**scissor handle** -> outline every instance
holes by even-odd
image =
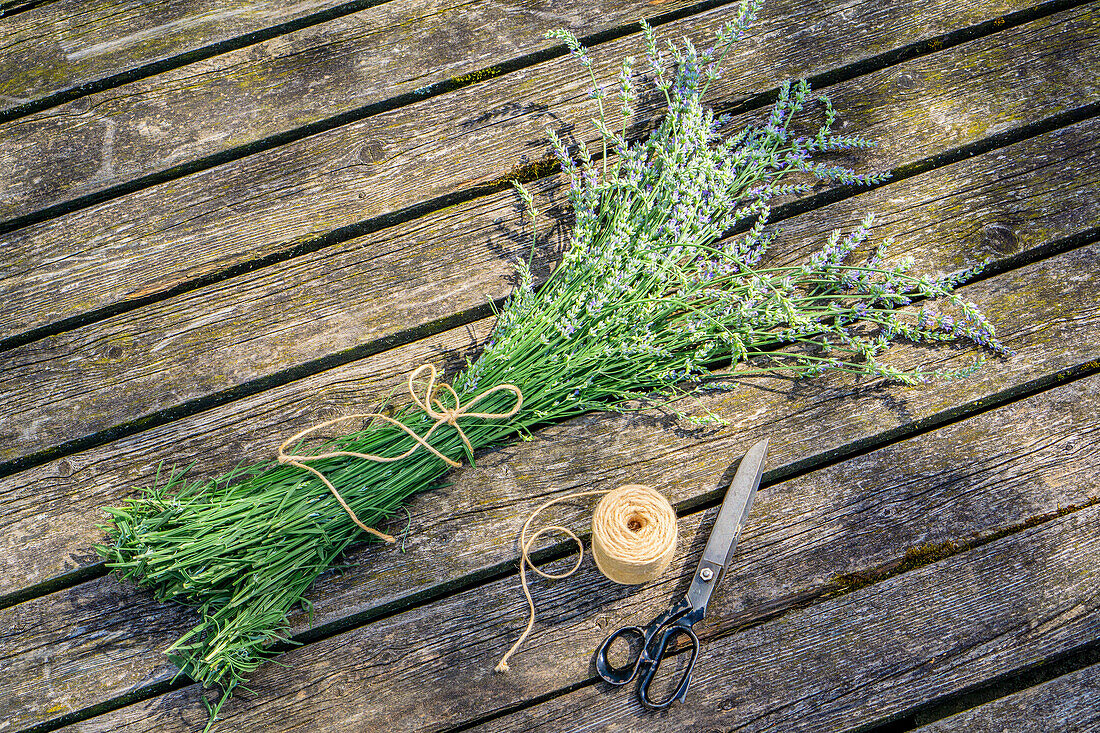
[[[625,626],[610,634],[598,648],[595,657],[595,665],[598,675],[606,682],[613,685],[620,686],[629,683],[636,675],[645,655],[645,644],[649,641],[646,637],[646,630],[637,626]],[[609,649],[616,639],[623,638],[630,642],[630,637],[635,637],[642,646],[632,663],[621,667],[614,667],[608,658]]]
[[[684,702],[700,646],[698,638],[688,623],[676,622],[664,628],[652,653],[642,655],[648,658],[645,670],[642,671],[638,691],[640,701],[648,710],[664,710],[676,702]],[[691,641],[692,648],[691,655],[679,683],[666,699],[654,702],[649,695],[649,689],[663,661],[666,648],[677,634],[686,634]]]
[[[646,627],[630,626],[623,627],[610,634],[598,648],[595,655],[596,670],[601,679],[613,685],[622,686],[641,674],[641,680],[638,692],[640,701],[647,709],[656,710],[667,708],[674,702],[684,700],[699,648],[699,642],[691,626],[701,618],[702,612],[693,608],[686,597],[674,605]],[[687,634],[692,643],[692,652],[687,667],[676,689],[666,700],[655,702],[649,698],[649,688],[659,667],[668,644],[679,633]],[[635,640],[641,645],[633,662],[623,667],[614,667],[607,658],[610,647],[617,639]]]
[[[694,609],[685,597],[655,619],[647,627],[630,626],[622,627],[608,636],[596,651],[595,662],[598,675],[605,681],[614,685],[623,685],[631,681],[638,674],[639,669],[653,662],[648,650],[654,638],[668,625],[691,613]],[[609,649],[617,638],[636,637],[641,644],[633,663],[620,668],[612,666],[608,658]]]

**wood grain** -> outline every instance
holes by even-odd
[[[417,204],[502,181],[523,172],[522,162],[543,156],[545,126],[588,117],[590,105],[571,59],[558,59],[371,118],[6,235],[9,263],[0,276],[0,291],[10,316],[0,338],[113,304],[151,297],[199,278],[330,235],[333,230],[367,222]],[[1046,18],[835,86],[847,128],[881,140],[884,147],[867,157],[870,167],[894,168],[1088,103],[1100,96],[1100,86],[1086,81],[1100,75],[1100,43],[1095,43],[1098,11],[1090,6]],[[770,85],[805,68],[807,47],[748,44],[729,62],[730,77],[749,67],[757,74],[735,83],[726,81],[716,96],[720,104],[744,97],[741,84]],[[626,50],[636,51],[637,38],[631,37],[592,50],[603,76],[613,76],[613,65]],[[714,11],[666,29],[668,37],[686,31],[698,37],[727,17]],[[376,166],[363,163],[358,153],[376,140],[385,151]],[[981,93],[967,83],[965,70],[979,64],[985,71]]]
[[[1100,666],[1095,665],[1065,675],[919,728],[913,733],[951,733],[955,731],[966,731],[970,733],[1002,733],[1007,730],[1016,733],[1085,733],[1100,729]]]
[[[70,437],[104,412],[115,424],[208,394],[197,386],[212,383],[220,390],[274,371],[283,363],[296,363],[349,349],[384,327],[395,328],[415,315],[389,302],[368,283],[421,270],[449,296],[433,305],[427,297],[413,302],[429,318],[476,300],[481,294],[462,285],[461,277],[509,267],[491,254],[512,245],[489,224],[495,210],[509,229],[507,198],[501,197],[482,215],[460,209],[456,220],[434,217],[421,235],[407,229],[348,244],[348,249],[313,258],[309,268],[288,264],[254,280],[254,286],[214,287],[148,310],[140,320],[131,315],[13,352],[26,361],[23,367],[12,357],[9,410],[40,431]],[[147,483],[160,460],[186,465],[198,460],[200,472],[226,471],[248,455],[254,460],[272,453],[280,435],[292,434],[333,411],[349,412],[373,403],[401,381],[401,374],[430,356],[428,342],[447,352],[476,346],[478,339],[462,330],[360,361],[88,451],[0,480],[0,495],[5,496],[0,537],[0,595],[8,594],[90,561],[87,550],[97,535],[89,518],[103,504],[119,501],[133,485]],[[913,255],[921,268],[951,270],[991,257],[1029,256],[1097,225],[1097,145],[1100,121],[1087,122],[887,186],[783,222],[786,234],[773,253],[781,261],[799,261],[833,226],[851,226],[869,211],[878,211],[884,223],[879,235],[896,235],[895,256]],[[435,271],[433,257],[448,241],[470,252],[482,247],[486,263],[468,272]],[[760,403],[777,414],[791,414],[787,388],[779,381],[779,396],[768,396],[769,389],[722,407],[725,415],[758,414]],[[1025,328],[1011,316],[1016,306],[978,300],[1002,328]],[[37,403],[18,386],[30,383],[51,400]],[[489,240],[485,246],[463,239],[466,228]],[[498,282],[482,281],[492,295],[506,285],[500,272]],[[886,413],[883,425],[895,426],[909,417]],[[124,350],[111,362],[104,357],[113,344]],[[1058,297],[1041,311],[1056,317]],[[1083,345],[1073,357],[1087,361],[1091,352]],[[98,352],[104,362],[73,356]],[[1053,362],[1052,371],[1077,362]],[[303,313],[292,330],[293,313]]]
[[[14,394],[0,423],[0,460],[18,459],[262,379],[300,363],[324,359],[371,342],[383,344],[399,332],[417,330],[505,295],[513,267],[507,260],[523,251],[522,223],[514,208],[517,198],[509,191],[469,202],[394,227],[87,326],[42,339],[6,352],[7,368],[0,377],[0,391]],[[947,270],[970,266],[984,258],[1002,259],[1026,248],[1022,241],[1047,242],[1099,225],[1097,125],[1091,122],[981,156],[982,165],[965,163],[899,183],[784,224],[788,244],[779,261],[795,263],[821,245],[821,235],[837,226],[853,226],[868,210],[882,212],[883,230],[898,239],[897,254],[914,254],[923,265]],[[536,186],[552,203],[538,229],[549,236],[544,263],[564,244],[562,197],[556,178]],[[894,140],[923,134],[907,122],[890,133]]]
[[[834,729],[837,715],[851,715],[848,725],[871,723],[937,690],[965,685],[969,676],[1025,665],[1091,638],[1100,604],[1100,578],[1089,570],[1099,508],[1084,509],[1061,519],[1043,517],[1038,528],[966,552],[956,544],[956,556],[824,602],[833,577],[852,568],[872,568],[901,560],[906,550],[986,539],[1032,518],[1030,511],[1051,506],[1048,486],[1088,484],[1093,497],[1100,497],[1094,466],[1100,458],[1100,426],[1095,419],[1100,379],[1094,378],[763,490],[745,531],[741,547],[699,630],[704,650],[688,704],[657,720],[661,730],[684,730],[708,720],[757,728],[780,720],[784,730]],[[256,697],[231,701],[223,710],[226,729],[250,729],[266,721],[276,729],[290,729],[295,718],[329,730],[353,729],[434,730],[460,725],[592,679],[591,653],[608,631],[624,623],[646,622],[685,590],[716,511],[680,518],[682,540],[670,574],[645,587],[619,587],[599,575],[591,564],[567,582],[537,585],[540,624],[506,676],[494,675],[491,669],[521,627],[525,602],[512,576],[293,650],[282,658],[290,668],[266,667],[253,680]],[[627,692],[587,687],[488,726],[486,730],[566,730],[618,720],[629,731],[654,725]],[[191,730],[203,710],[194,687],[95,719],[80,730]],[[1065,461],[1064,440],[1073,436],[1076,462]],[[1011,432],[1022,420],[1035,423],[1036,433]]]
[[[0,195],[0,220],[18,217],[203,158],[222,154],[262,140],[422,90],[440,83],[462,83],[495,76],[518,58],[553,47],[543,34],[561,26],[583,35],[593,35],[690,7],[690,0],[672,0],[657,4],[644,0],[606,0],[576,5],[564,11],[559,2],[532,0],[503,4],[486,0],[394,0],[381,5],[54,107],[0,128],[0,159],[9,160],[15,172]],[[861,44],[816,51],[820,62],[835,66],[857,62],[901,44],[925,42],[949,30],[977,25],[1032,6],[1034,0],[998,0],[964,4],[910,1],[859,9],[858,21]],[[831,39],[852,25],[851,7],[818,8],[811,16],[790,0],[769,3],[754,36],[793,35],[786,43],[803,46],[816,36]],[[383,147],[362,146],[361,156],[368,165]]]
[[[0,27],[0,110],[12,108],[118,74],[170,58],[341,5],[345,0],[296,0],[292,2],[224,2],[220,0],[167,0],[152,4],[138,0],[56,0],[4,19]]]
[[[634,480],[656,485],[678,505],[713,496],[726,460],[715,466],[715,456],[735,457],[751,439],[767,433],[775,438],[769,468],[773,476],[890,430],[890,426],[912,424],[933,409],[988,399],[990,382],[1002,391],[1016,389],[1043,352],[1055,354],[1046,339],[1067,339],[1055,329],[1037,339],[1026,320],[1020,335],[1007,323],[1004,336],[1023,351],[1014,364],[991,369],[984,379],[946,385],[920,392],[868,392],[834,384],[803,394],[805,387],[783,388],[778,379],[709,400],[711,408],[731,415],[738,404],[747,416],[740,425],[703,436],[672,431],[644,413],[636,417],[579,420],[542,433],[545,442],[525,443],[484,456],[476,469],[457,471],[449,488],[412,503],[412,531],[404,555],[370,546],[349,557],[350,571],[319,584],[313,593],[313,624],[348,624],[380,607],[399,608],[435,586],[448,587],[463,576],[492,574],[516,559],[513,533],[524,514],[547,496],[582,487],[607,488]],[[825,591],[841,575],[890,566],[910,549],[932,543],[968,541],[1074,504],[1081,505],[1100,497],[1092,468],[1098,458],[1095,402],[1098,376],[952,426],[874,454],[867,463],[851,462],[763,493],[757,512],[762,521],[777,523],[762,536],[765,565],[732,582],[759,606],[749,616],[764,616]],[[82,662],[64,666],[47,681],[22,682],[11,694],[32,717],[50,709],[75,710],[109,700],[135,685],[166,679],[170,672],[159,652],[172,637],[165,632],[179,617],[164,620],[149,594],[134,592],[131,611],[113,615],[117,583],[109,577],[11,607],[0,619],[43,618],[43,637],[57,639],[62,658],[71,630],[110,624],[104,654],[117,661],[106,676],[87,647],[80,646]],[[1013,301],[1023,316],[1054,324],[1061,317],[1073,323],[1074,338],[1096,343],[1081,327],[1081,318],[1052,296],[1051,288],[1081,288],[1091,277],[1080,269],[1096,252],[1079,251],[1045,263],[967,288],[968,297],[983,286]],[[510,608],[511,613],[485,618],[498,641],[485,654],[502,654],[522,601],[512,581],[503,583],[501,601],[485,602],[483,589],[444,598],[414,617],[423,629],[450,627],[439,618],[467,616],[473,597],[489,608]],[[28,670],[41,663],[41,638],[17,659]],[[546,657],[571,661],[554,669],[571,670],[582,662],[555,648]],[[1040,302],[1057,303],[1058,317],[1034,312]],[[561,519],[578,525],[586,507],[563,512]],[[547,618],[578,615],[551,602]],[[549,683],[544,670],[537,689],[523,688],[522,694],[540,694]],[[1006,435],[1006,426],[1035,425],[1035,430]],[[422,685],[416,674],[393,674],[396,680]],[[1017,298],[1022,281],[1034,296],[1029,302]],[[939,483],[950,486],[950,500],[937,493]],[[461,711],[439,708],[448,721]],[[1020,460],[988,447],[1020,452]],[[300,630],[311,625],[301,616],[293,621]],[[94,599],[102,592],[108,598],[101,609]],[[421,657],[409,657],[409,665],[425,664]],[[500,693],[520,693],[506,684]],[[790,562],[788,576],[777,568]],[[575,604],[576,594],[559,600]],[[291,674],[280,669],[272,680]]]

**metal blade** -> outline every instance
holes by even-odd
[[[715,522],[687,596],[700,619],[713,590],[718,584],[736,548],[741,530],[751,510],[763,471],[769,439],[765,438],[752,446],[741,461]]]

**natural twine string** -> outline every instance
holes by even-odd
[[[496,666],[494,671],[502,673],[509,671],[508,660],[524,642],[532,631],[535,620],[535,605],[527,583],[526,567],[542,577],[557,579],[569,577],[580,567],[583,557],[583,544],[576,534],[566,527],[555,525],[541,528],[527,538],[528,529],[537,515],[554,504],[587,496],[604,495],[594,511],[592,521],[592,552],[599,570],[612,581],[621,584],[638,584],[655,579],[667,568],[675,550],[677,535],[676,515],[666,498],[648,486],[632,484],[609,490],[578,492],[553,499],[541,505],[529,515],[520,532],[521,563],[520,568],[521,585],[529,607],[529,616],[525,630]],[[572,568],[562,573],[554,574],[542,571],[531,562],[529,555],[531,546],[542,535],[554,530],[570,537],[577,545],[578,557]]]
[[[380,413],[359,413],[328,420],[306,429],[289,438],[279,447],[277,457],[279,463],[294,466],[312,473],[320,479],[358,527],[390,543],[396,542],[396,538],[365,525],[356,515],[331,482],[319,471],[304,462],[339,457],[351,457],[383,463],[401,460],[410,456],[419,448],[423,447],[452,467],[460,467],[461,463],[448,457],[427,442],[433,432],[443,424],[449,424],[455,429],[469,453],[473,453],[473,446],[457,422],[459,417],[472,417],[486,419],[507,419],[517,414],[522,406],[522,394],[519,388],[510,384],[498,385],[474,397],[464,404],[450,385],[443,383],[436,385],[437,373],[434,365],[424,364],[410,374],[407,383],[409,392],[416,405],[435,422],[422,437],[400,421]],[[417,442],[402,455],[388,457],[349,451],[335,451],[313,455],[290,455],[285,452],[288,446],[323,428],[352,419],[383,420],[401,429]],[[516,397],[516,405],[509,412],[471,412],[470,408],[483,399],[499,391],[511,391]],[[424,370],[430,371],[423,400],[417,392],[415,383]],[[446,391],[455,407],[447,407],[436,395],[438,390]]]

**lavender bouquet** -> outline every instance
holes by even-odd
[[[865,185],[882,179],[812,160],[819,153],[871,145],[861,137],[832,135],[835,112],[823,96],[823,121],[815,135],[797,136],[792,123],[812,99],[806,82],[784,86],[765,124],[722,135],[724,123],[701,103],[709,83],[717,77],[722,56],[753,19],[760,0],[744,0],[735,17],[718,32],[713,49],[699,52],[688,40],[660,48],[651,29],[643,24],[648,77],[668,111],[646,140],[628,141],[626,131],[638,98],[633,58],[624,60],[620,77],[618,133],[613,129],[586,50],[566,31],[555,32],[591,76],[602,148],[596,156],[582,144],[569,149],[550,132],[553,148],[570,185],[575,222],[568,250],[547,280],[536,286],[528,263],[519,263],[518,281],[480,355],[453,379],[453,390],[428,388],[420,403],[397,411],[387,423],[332,440],[308,465],[267,462],[209,480],[191,480],[177,471],[110,513],[109,544],[97,548],[116,572],[153,588],[157,598],[195,607],[201,620],[168,650],[184,675],[225,691],[218,706],[286,639],[286,616],[352,541],[363,539],[359,527],[382,521],[414,493],[432,487],[459,459],[473,461],[473,451],[543,424],[594,410],[622,409],[629,400],[677,396],[720,377],[712,369],[736,364],[738,374],[776,370],[802,377],[840,371],[914,384],[934,376],[954,378],[974,369],[932,374],[896,369],[883,358],[892,342],[971,341],[989,352],[1006,354],[987,319],[952,290],[975,271],[935,278],[910,274],[910,263],[886,264],[886,240],[861,262],[849,262],[854,251],[868,249],[871,216],[848,235],[835,230],[802,266],[774,266],[767,263],[769,200],[806,191],[816,180]],[[936,302],[946,303],[954,318],[932,309]],[[532,196],[517,183],[519,193],[533,210]],[[364,460],[348,453],[365,454],[392,461]],[[497,388],[507,383],[523,394]]]

